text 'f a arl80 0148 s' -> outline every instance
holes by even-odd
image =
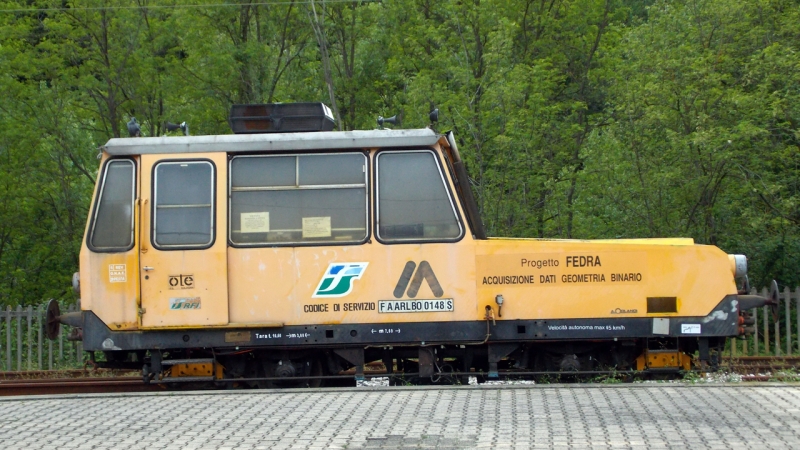
[[[470,375],[482,380],[506,376],[532,377],[550,374],[590,374],[604,371],[677,372],[697,367],[713,368],[727,339],[750,332],[747,310],[773,303],[773,299],[749,295],[736,282],[746,279],[746,259],[688,239],[572,240],[487,238],[453,134],[426,129],[334,131],[330,110],[322,103],[234,105],[229,119],[235,135],[114,138],[104,145],[99,175],[80,257],[80,271],[75,283],[81,298],[81,312],[61,314],[56,303],[48,309],[48,334],[56,334],[60,322],[76,328],[85,349],[100,366],[142,369],[145,382],[201,382],[219,385],[270,387],[334,384],[364,378],[366,364],[382,362],[392,383],[465,382]]]

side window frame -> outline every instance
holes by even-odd
[[[285,247],[312,247],[335,246],[350,246],[363,245],[371,241],[372,230],[370,217],[372,204],[370,200],[371,184],[371,159],[368,151],[356,148],[351,150],[346,149],[328,152],[322,151],[283,153],[279,152],[266,154],[229,154],[228,161],[228,177],[227,196],[228,200],[227,211],[228,223],[227,242],[230,247],[237,248],[262,248]],[[365,229],[365,235],[363,239],[358,241],[304,241],[287,242],[235,243],[232,239],[232,190],[233,184],[232,161],[238,157],[275,157],[298,156],[331,155],[339,154],[358,154],[363,156],[365,173],[364,182],[364,189],[365,215],[364,219]]]
[[[151,176],[151,194],[150,221],[149,225],[150,229],[150,242],[153,248],[163,251],[171,251],[204,250],[213,247],[216,242],[217,230],[216,216],[217,212],[217,168],[215,164],[212,160],[204,158],[196,159],[168,159],[158,160],[153,166]],[[157,177],[156,172],[158,167],[165,163],[207,163],[211,168],[211,209],[210,213],[211,217],[210,224],[211,238],[209,244],[193,244],[189,245],[183,244],[169,245],[158,244],[156,240],[157,200],[157,193],[156,189]]]
[[[374,161],[373,165],[374,169],[373,174],[374,179],[373,183],[374,189],[373,198],[375,215],[373,217],[376,240],[382,244],[387,245],[414,244],[449,243],[455,243],[461,241],[466,235],[466,228],[460,211],[457,204],[457,200],[449,182],[445,175],[443,165],[440,156],[436,150],[427,147],[425,148],[383,149],[376,152],[373,157]],[[450,238],[406,239],[385,239],[380,236],[380,198],[379,159],[381,154],[388,153],[397,154],[420,153],[423,152],[430,153],[433,157],[442,183],[444,187],[453,213],[460,231],[458,236]]]
[[[129,251],[135,247],[136,243],[136,207],[137,193],[136,189],[138,180],[137,177],[137,166],[136,162],[133,158],[119,157],[107,159],[103,165],[101,172],[102,176],[98,184],[97,193],[92,209],[90,224],[86,233],[85,240],[88,249],[94,253],[124,253]],[[125,161],[131,163],[133,170],[132,195],[131,228],[131,243],[126,247],[95,247],[92,243],[97,222],[97,216],[99,212],[100,205],[106,184],[108,170],[113,162]]]

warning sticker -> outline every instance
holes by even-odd
[[[127,282],[126,275],[126,264],[109,264],[109,282],[112,283]]]

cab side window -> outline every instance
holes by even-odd
[[[135,166],[132,160],[110,160],[106,164],[98,194],[93,221],[89,232],[88,245],[95,252],[111,252],[126,251],[132,248],[134,241],[134,229],[133,218],[135,191]]]
[[[452,199],[446,186],[444,176],[433,152],[428,150],[413,151],[379,152],[377,159],[377,208],[378,238],[387,242],[426,241],[451,241],[460,239],[463,234],[463,229],[458,219]]]
[[[333,243],[362,243],[367,237],[367,159],[363,153],[339,153],[277,156],[237,156],[232,159],[230,165],[230,240],[233,245],[248,246],[283,245]]]
[[[153,219],[153,243],[157,248],[172,249],[206,248],[212,245],[215,236],[214,229],[214,165],[208,161],[176,161],[158,163],[154,170]]]

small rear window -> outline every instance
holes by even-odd
[[[91,249],[98,252],[109,252],[126,251],[132,248],[134,242],[133,229],[134,231],[133,216],[135,193],[135,167],[132,160],[110,160],[105,167],[98,192],[94,219],[90,231],[88,242]]]

